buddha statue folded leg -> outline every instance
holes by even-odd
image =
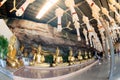
[[[7,58],[7,62],[9,66],[13,68],[17,68],[20,67],[20,64],[18,60],[16,59]]]

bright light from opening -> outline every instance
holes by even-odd
[[[35,17],[39,19],[42,18],[45,13],[56,3],[57,3],[58,0],[49,0],[43,7],[39,12],[37,16]]]

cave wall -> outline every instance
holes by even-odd
[[[30,46],[35,46],[42,45],[42,47],[46,50],[48,50],[52,52],[55,52],[56,47],[59,47],[60,48],[62,53],[68,53],[69,49],[72,47],[74,52],[77,52],[78,50],[89,51],[94,51],[94,48],[90,48],[89,46],[85,44],[85,39],[84,41],[80,41],[78,42],[76,37],[77,36],[65,30],[61,32],[57,32],[56,27],[52,27],[51,25],[42,23],[38,23],[26,20],[16,19],[11,19],[9,20],[8,20],[7,24],[9,27],[15,34],[20,42],[20,44],[25,46],[26,49],[30,49],[32,47]],[[67,34],[69,35],[64,35]]]

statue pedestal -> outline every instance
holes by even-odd
[[[32,66],[39,67],[50,67],[50,64],[46,63],[42,63],[40,64],[35,64]]]
[[[80,64],[82,62],[80,61],[76,61],[75,64]]]
[[[69,65],[69,63],[65,63],[55,64],[53,62],[52,66],[55,67],[64,67]]]
[[[64,66],[68,64],[69,63],[64,63],[59,65],[55,67],[44,68],[39,65],[33,66],[25,66],[17,70],[13,73],[14,77],[14,80],[34,80],[32,79],[39,80],[68,80],[64,78],[67,77],[65,78],[69,77],[74,74],[74,75],[78,75],[80,74],[75,72],[82,70],[83,71],[82,69],[86,67],[90,68],[88,67],[94,65],[99,62],[97,60],[97,62],[93,60],[89,60],[91,61],[87,61],[86,63],[71,65],[72,66]],[[40,67],[36,67],[36,66],[40,66]],[[61,66],[63,67],[60,67]]]

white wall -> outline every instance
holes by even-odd
[[[8,27],[3,19],[0,19],[0,35],[2,35],[8,39],[9,42],[10,38],[13,34]]]
[[[10,38],[13,34],[12,32],[8,27],[3,19],[0,19],[0,35],[2,35],[8,39],[9,42]],[[18,44],[19,42],[17,40],[16,45],[17,49],[18,48]]]

